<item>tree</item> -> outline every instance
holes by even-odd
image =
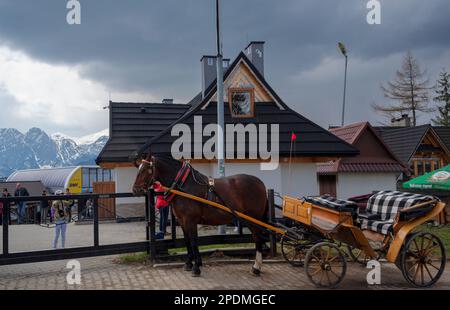
[[[432,119],[434,125],[446,126],[450,126],[450,74],[444,70],[440,73],[440,77],[437,83],[435,91],[437,96],[432,99],[438,103],[438,110],[439,114],[436,118]]]
[[[417,112],[431,112],[435,110],[428,107],[429,101],[429,80],[425,78],[426,72],[421,70],[419,64],[413,56],[411,52],[408,51],[403,60],[403,63],[401,69],[397,71],[394,80],[381,85],[381,87],[385,97],[396,102],[389,105],[383,105],[373,104],[372,107],[376,111],[392,118],[411,113],[413,126],[417,126]]]

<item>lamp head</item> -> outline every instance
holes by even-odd
[[[338,42],[338,47],[343,55],[346,57],[347,57],[347,51],[343,43],[342,42]]]

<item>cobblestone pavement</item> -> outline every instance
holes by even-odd
[[[153,267],[149,265],[135,264],[114,264],[114,256],[92,258],[80,259],[82,280],[81,285],[68,285],[66,281],[67,272],[66,265],[67,261],[61,261],[5,266],[0,266],[0,290],[11,289],[148,289],[189,289],[193,290],[202,289],[218,289],[223,290],[246,289],[255,290],[274,289],[314,289],[308,280],[302,268],[295,268],[285,263],[264,263],[262,277],[255,277],[250,273],[251,263],[226,264],[222,263],[206,263],[202,270],[202,277],[196,278],[191,277],[190,273],[183,271],[181,267]],[[366,282],[366,275],[368,270],[354,263],[350,263],[346,276],[339,288],[344,289],[401,289],[410,288],[402,276],[401,272],[393,264],[382,263],[382,285],[369,287]],[[450,266],[447,264],[447,269],[443,276],[434,289],[450,289]]]

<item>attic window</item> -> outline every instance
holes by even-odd
[[[230,114],[235,118],[249,118],[254,117],[254,89],[250,88],[230,88],[228,91],[228,98],[230,110]]]

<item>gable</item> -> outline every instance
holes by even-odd
[[[276,102],[276,99],[272,96],[269,93],[255,75],[245,62],[241,60],[237,65],[231,72],[224,81],[224,102],[228,102],[228,90],[231,88],[249,88],[254,89],[255,101],[258,102]],[[215,93],[209,101],[217,101],[217,95]]]
[[[376,158],[394,159],[383,143],[379,140],[371,130],[367,129],[368,126],[353,145],[360,150],[360,155],[357,157]]]

